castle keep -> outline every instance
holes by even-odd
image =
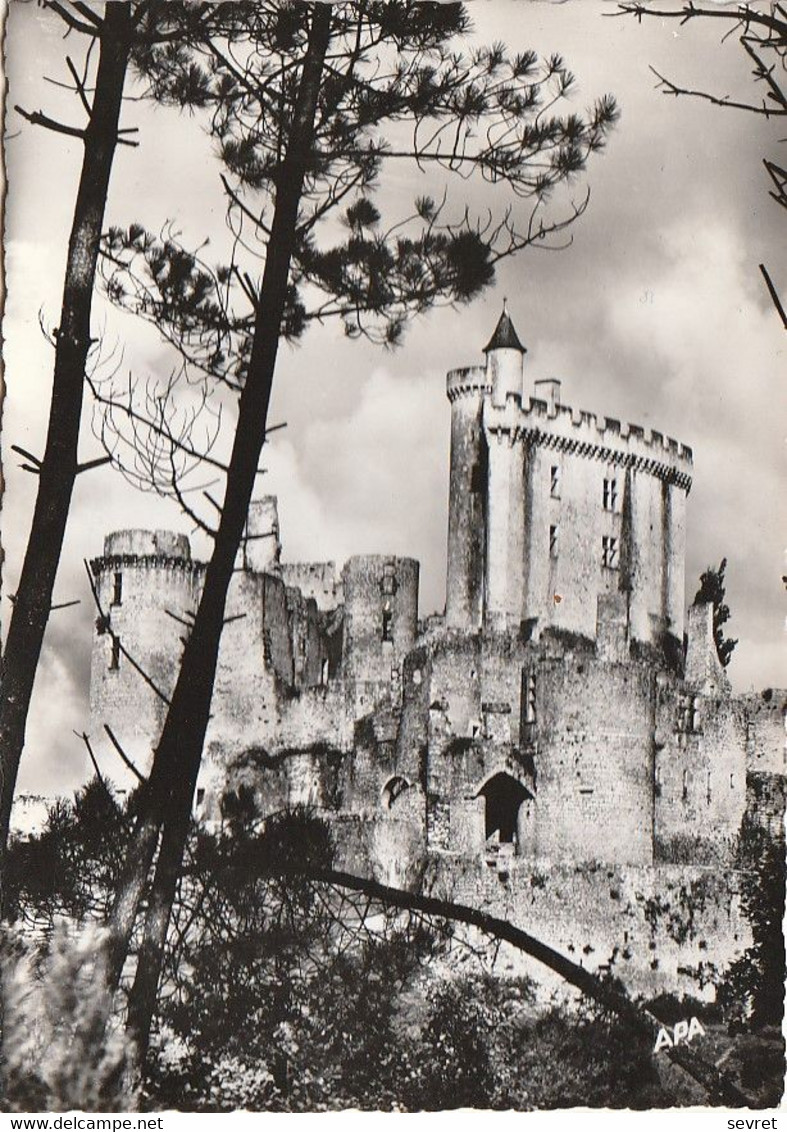
[[[697,988],[749,942],[731,861],[744,813],[775,824],[785,775],[784,693],[734,697],[715,653],[711,606],[693,606],[684,625],[685,514],[692,473],[692,450],[662,435],[563,405],[560,382],[527,377],[524,348],[505,309],[479,365],[448,373],[451,433],[446,613],[418,621],[418,562],[386,556],[351,557],[339,574],[332,563],[283,562],[276,499],[254,502],[228,600],[197,810],[219,821],[221,794],[242,784],[254,789],[264,813],[306,803],[330,820],[341,863],[399,886],[417,883],[512,919],[596,968],[610,965],[635,988]],[[205,567],[192,559],[187,538],[167,532],[121,531],[110,534],[92,568],[105,617],[97,622],[91,673],[91,736],[99,750],[106,723],[138,764],[149,765],[166,705],[118,648],[118,640],[155,685],[167,694],[174,684],[184,634],[199,598]]]

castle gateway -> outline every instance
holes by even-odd
[[[242,554],[231,586],[196,810],[208,820],[221,820],[221,794],[242,784],[254,790],[263,813],[305,803],[330,822],[341,866],[403,887],[416,884],[515,921],[593,969],[614,969],[633,989],[703,991],[714,974],[751,942],[740,908],[733,855],[742,820],[777,821],[785,769],[783,692],[734,697],[715,651],[711,606],[693,606],[684,626],[685,513],[692,472],[692,450],[661,434],[563,405],[560,381],[525,378],[525,350],[505,309],[478,365],[448,373],[451,433],[446,613],[418,621],[418,562],[390,556],[351,557],[338,575],[333,564],[282,562],[276,499],[268,496],[251,505]],[[205,565],[192,559],[188,539],[168,532],[120,531],[106,536],[103,556],[91,563],[104,616],[97,621],[91,672],[91,735],[99,748],[106,723],[139,764],[149,764],[166,707],[125,654],[166,694],[174,686],[184,628],[199,599]]]

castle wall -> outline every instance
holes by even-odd
[[[655,816],[654,833],[657,858],[664,860],[711,863],[731,861],[746,802],[745,722],[739,706],[731,698],[700,694],[688,684],[662,678],[658,696],[656,741]]]
[[[522,450],[512,434],[503,430],[491,431],[487,429],[485,433],[488,452],[488,465],[484,625],[489,630],[505,630],[508,626],[517,627],[521,617],[523,583],[524,539],[524,489],[522,471]]]
[[[621,590],[629,592],[631,640],[661,644],[666,630],[680,640],[683,630],[683,558],[685,550],[685,497],[690,485],[691,451],[660,434],[607,419],[601,424],[594,415],[556,403],[557,393],[549,402],[531,398],[525,407],[515,392],[497,399],[467,379],[462,387],[454,370],[449,376],[449,396],[457,432],[456,451],[473,435],[456,408],[461,398],[481,396],[483,426],[488,448],[486,502],[486,565],[463,559],[463,572],[449,569],[447,610],[463,606],[462,594],[479,585],[485,586],[484,627],[493,630],[516,627],[523,620],[539,633],[549,626],[593,638],[597,598]],[[456,491],[468,490],[458,473],[452,477],[452,508],[468,527],[470,500],[453,498]],[[449,619],[449,624],[470,626],[470,620]],[[471,544],[466,537],[458,543],[467,551]]]
[[[336,577],[336,571],[334,562],[324,563],[279,563],[278,573],[287,586],[299,589],[304,598],[313,598],[319,610],[325,612],[333,610],[341,603],[343,596],[340,585]]]
[[[529,549],[528,580],[522,617],[525,621],[536,620],[539,632],[552,627],[594,639],[596,630],[596,605],[598,596],[617,591],[620,583],[620,477],[613,467],[532,444],[527,453],[528,500],[530,505],[528,545]],[[606,477],[619,485],[615,512],[603,510],[603,482]],[[618,553],[614,566],[605,567],[602,562],[602,539],[605,535],[617,539]]]
[[[550,863],[548,869],[519,858],[510,859],[503,874],[488,865],[450,854],[432,852],[427,869],[427,892],[473,906],[518,924],[578,964],[600,974],[618,975],[632,993],[653,996],[665,990],[705,998],[712,997],[713,966],[723,969],[751,944],[750,930],[741,912],[739,874],[685,865],[648,866],[591,864],[581,865]],[[504,946],[497,961],[497,970],[530,974],[540,981],[550,978],[547,968]]]
[[[629,594],[629,631],[632,639],[644,642],[654,642],[659,640],[666,626],[665,614],[666,606],[665,517],[662,484],[660,480],[629,467],[625,485],[628,527],[624,557],[627,561],[624,578]]]
[[[364,715],[375,706],[381,696],[399,700],[401,692],[401,663],[415,645],[417,633],[419,563],[411,559],[380,556],[357,556],[348,560],[343,573],[343,585],[345,600],[342,675],[347,687],[354,686],[357,690],[357,717]]]
[[[561,660],[542,660],[534,668],[536,679],[536,850],[539,857],[557,861],[601,860],[631,864],[649,864],[652,860],[653,802],[653,693],[651,668],[640,663],[610,664],[580,655],[567,655]]]
[[[261,573],[277,568],[280,559],[281,548],[277,498],[271,494],[251,502],[248,512],[241,564],[248,570]]]
[[[686,492],[674,483],[664,484],[666,525],[665,544],[666,570],[666,606],[667,632],[682,645],[685,610],[685,563],[686,541]]]
[[[227,757],[231,757],[251,742],[264,743],[272,728],[270,702],[274,694],[274,676],[264,663],[270,648],[267,636],[265,590],[271,580],[267,575],[237,570],[233,575],[228,590],[225,612],[226,623],[221,637],[207,739],[209,750],[217,743],[222,744]],[[286,643],[285,626],[281,633]]]
[[[787,737],[786,730],[787,692],[783,689],[767,689],[761,693],[754,693],[738,698],[744,711],[746,723],[746,750],[747,764],[750,771],[783,775],[787,774]]]

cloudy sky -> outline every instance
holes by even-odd
[[[591,186],[591,204],[566,252],[527,251],[499,269],[495,285],[468,309],[437,311],[410,326],[402,347],[393,353],[343,339],[334,326],[310,331],[299,346],[281,350],[271,419],[289,423],[266,454],[266,490],[278,494],[285,557],[342,562],[351,553],[394,552],[421,559],[421,614],[443,607],[448,473],[449,409],[444,393],[446,369],[479,361],[506,294],[517,330],[528,348],[527,376],[562,378],[564,402],[660,430],[694,447],[696,476],[688,505],[687,595],[692,597],[700,570],[727,555],[731,633],[741,639],[729,672],[737,689],[787,684],[783,650],[785,339],[756,267],[764,260],[787,294],[784,213],[769,199],[762,157],[778,158],[785,124],[658,94],[649,65],[685,84],[735,96],[750,92],[749,67],[734,37],[722,46],[716,25],[602,18],[616,6],[594,0],[477,0],[469,5],[478,41],[562,53],[578,78],[574,99],[580,109],[605,92],[615,93],[623,114],[604,155],[593,160],[575,194]],[[3,327],[8,395],[2,424],[7,487],[3,515],[5,562],[3,611],[7,618],[29,526],[35,484],[7,448],[13,442],[38,453],[43,447],[53,359],[37,323],[57,324],[65,249],[80,158],[78,143],[30,127],[9,109],[6,120],[7,202],[5,242],[8,296]],[[83,599],[78,607],[53,614],[37,682],[20,782],[24,790],[73,789],[86,775],[83,747],[70,731],[86,727],[92,612],[81,560],[100,553],[104,532],[122,526],[166,526],[190,532],[174,505],[137,493],[110,471],[79,479],[55,600]],[[136,102],[125,107],[124,123],[140,127],[140,148],[120,150],[114,170],[108,212],[111,224],[139,220],[154,229],[174,219],[187,242],[222,241],[223,209],[216,162],[196,120]],[[44,77],[67,79],[60,21],[29,3],[11,0],[7,40],[8,102],[78,121],[78,105]],[[127,367],[142,375],[167,373],[171,360],[154,336],[97,303],[96,324]],[[397,194],[442,194],[441,176],[416,175],[395,187]],[[87,409],[83,457],[97,454]]]

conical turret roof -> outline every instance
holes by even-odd
[[[504,302],[503,310],[492,337],[484,349],[484,353],[499,349],[517,349],[524,355],[527,351],[520,341]]]

